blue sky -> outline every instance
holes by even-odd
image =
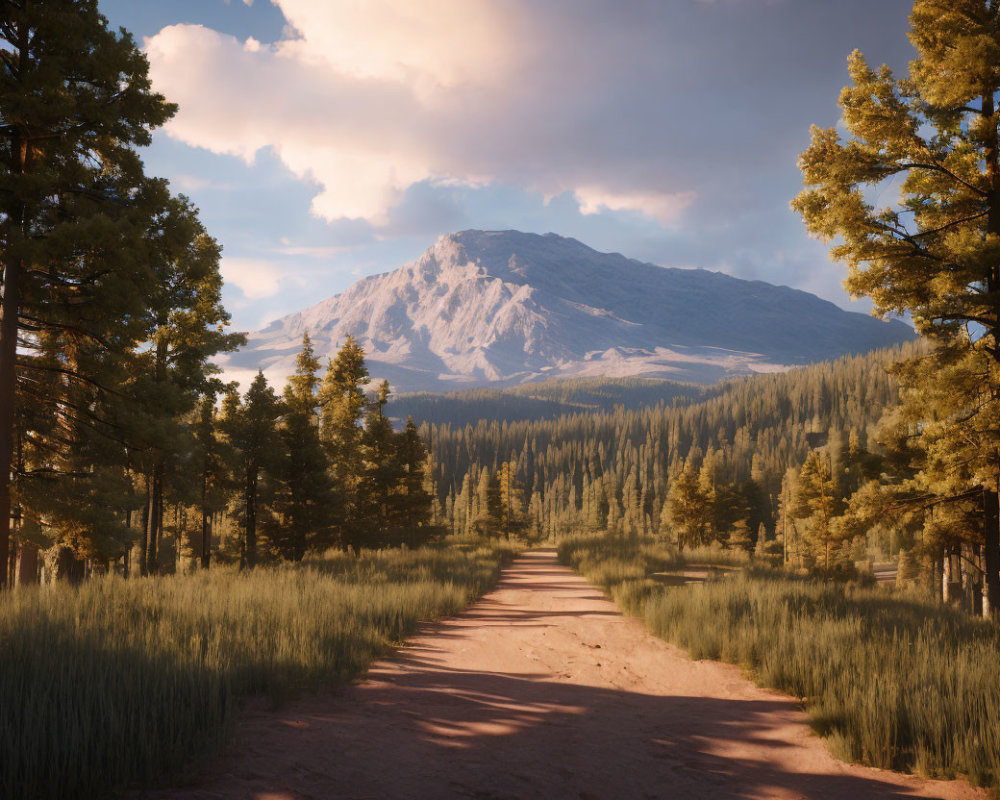
[[[144,155],[149,173],[164,176],[198,204],[207,227],[224,247],[225,300],[239,329],[250,329],[337,293],[361,276],[394,268],[422,253],[440,234],[465,228],[514,229],[572,235],[590,246],[669,266],[697,266],[805,289],[852,308],[841,286],[845,268],[828,261],[825,245],[810,240],[787,204],[802,186],[795,159],[808,143],[809,124],[834,125],[849,52],[858,46],[872,62],[903,69],[913,53],[905,37],[909,0],[473,0],[255,0],[99,0],[111,24],[129,29],[149,54],[154,85],[181,108]]]

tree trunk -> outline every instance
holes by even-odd
[[[39,551],[37,547],[28,543],[22,543],[18,549],[18,555],[17,559],[15,581],[17,585],[24,585],[37,584],[39,580]]]
[[[211,516],[206,507],[203,499],[202,514],[202,541],[201,564],[202,568],[206,570],[210,568],[211,551],[211,533],[212,529]]]
[[[256,469],[248,470],[245,492],[245,530],[241,561],[241,569],[253,569],[256,564],[256,522],[257,478]]]
[[[83,560],[79,559],[70,547],[60,545],[58,551],[56,566],[56,576],[57,580],[66,581],[74,585],[81,583],[85,576],[85,565]]]
[[[984,491],[985,522],[984,527],[984,565],[982,610],[984,617],[993,616],[1000,608],[1000,521],[1000,510],[998,506],[998,488],[1000,484],[1000,454],[996,450],[993,455],[996,482],[994,488]],[[996,125],[992,123],[985,126],[985,159],[989,184],[987,230],[989,234],[1000,235],[1000,142]],[[997,295],[1000,288],[1000,267],[992,264],[986,286],[993,299],[993,328],[989,332],[992,336],[995,347],[1000,344],[998,335],[1000,327],[1000,300]],[[995,115],[996,107],[992,87],[983,91],[981,99],[982,116],[989,120]]]
[[[997,491],[988,491],[984,493],[985,517],[983,551],[983,568],[984,566],[982,613],[985,618],[989,618],[1000,612],[1000,496]]]
[[[15,405],[16,399],[16,356],[18,329],[19,299],[19,281],[22,264],[18,258],[9,258],[4,265],[2,290],[3,294],[0,304],[0,566],[0,589],[8,584],[7,566],[10,552],[12,499],[11,495],[14,448]]]
[[[951,593],[952,573],[951,553],[949,546],[944,546],[943,551],[942,563],[941,594],[943,603],[948,604],[952,601]]]
[[[145,575],[148,561],[148,529],[150,512],[151,478],[148,474],[145,479],[146,495],[146,501],[143,505],[142,510],[140,531],[136,543],[133,547],[131,570],[132,574]]]
[[[158,553],[158,546],[162,525],[163,512],[162,503],[162,464],[156,464],[153,468],[152,474],[147,481],[148,491],[145,536],[145,564],[144,575],[155,575],[159,572]]]

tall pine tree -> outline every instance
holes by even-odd
[[[95,0],[23,0],[0,4],[0,234],[3,274],[0,318],[0,584],[6,582],[10,527],[12,470],[15,466],[15,422],[18,404],[25,401],[25,389],[39,375],[61,374],[68,380],[110,388],[84,371],[85,363],[43,363],[18,354],[30,353],[51,333],[60,331],[111,350],[115,344],[90,326],[90,313],[116,318],[120,325],[141,324],[144,314],[146,268],[142,263],[145,178],[135,148],[150,144],[150,130],[164,123],[175,109],[149,87],[148,64],[128,34],[110,32]],[[49,400],[65,417],[74,414],[69,400]]]
[[[1000,316],[1000,115],[997,104],[1000,89],[1000,4],[995,0],[916,0],[911,16],[910,39],[918,51],[906,78],[897,79],[887,66],[874,71],[857,50],[848,61],[852,84],[844,89],[839,102],[848,137],[844,142],[836,129],[813,128],[811,145],[799,160],[807,187],[793,203],[814,235],[837,242],[830,254],[850,267],[846,286],[854,295],[871,297],[877,313],[910,313],[918,330],[936,344],[927,369],[913,368],[906,375],[912,386],[929,388],[928,381],[938,381],[941,367],[949,366],[948,398],[937,407],[938,422],[956,429],[948,438],[961,450],[956,462],[964,465],[970,484],[982,494],[983,529],[989,605],[995,609],[1000,601]],[[886,182],[900,183],[897,203],[880,209],[870,200]]]

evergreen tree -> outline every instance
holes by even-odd
[[[120,411],[130,439],[141,454],[138,467],[145,476],[146,507],[142,549],[144,573],[155,574],[159,568],[157,550],[163,527],[165,495],[170,485],[181,495],[200,495],[200,488],[191,483],[194,472],[181,463],[182,456],[194,447],[185,419],[209,384],[209,375],[215,371],[208,360],[218,352],[233,350],[246,340],[242,334],[224,333],[230,317],[221,304],[220,247],[207,235],[193,208],[184,198],[168,198],[157,220],[157,229],[147,237],[153,248],[156,281],[150,286],[149,335],[131,358],[132,374],[125,408]]]
[[[840,509],[837,487],[832,475],[829,457],[821,450],[814,450],[809,455],[799,473],[797,488],[790,511],[791,516],[804,522],[804,532],[807,540],[822,556],[825,570],[829,572],[831,549],[839,540],[839,528],[835,521]]]
[[[524,507],[523,493],[517,477],[514,465],[510,462],[504,462],[497,473],[497,481],[499,489],[499,529],[507,539],[513,535],[518,535],[526,528],[527,523],[524,517]]]
[[[434,531],[433,508],[437,500],[434,496],[433,481],[430,475],[430,462],[426,448],[411,416],[402,432],[397,437],[396,452],[402,474],[392,516],[392,525],[402,532],[403,541],[411,545],[421,544]]]
[[[3,292],[0,314],[0,586],[7,581],[12,479],[18,437],[14,429],[19,404],[44,403],[51,414],[97,426],[66,392],[50,393],[53,375],[61,377],[61,389],[73,381],[109,393],[108,374],[89,372],[106,360],[98,357],[67,362],[48,346],[72,338],[96,355],[114,353],[123,341],[135,341],[134,328],[144,326],[146,287],[154,281],[143,261],[145,222],[159,205],[148,196],[162,190],[146,181],[135,149],[150,143],[150,130],[164,123],[175,109],[150,89],[147,62],[128,34],[110,32],[95,0],[50,0],[46,2],[3,3],[0,7],[0,51],[5,69],[0,70],[0,160],[0,240],[3,252]]]
[[[356,551],[363,542],[376,546],[384,546],[390,543],[390,535],[393,519],[394,494],[405,476],[397,449],[397,442],[390,422],[385,413],[385,407],[390,393],[388,381],[382,381],[375,399],[370,406],[361,440],[362,468],[358,485],[357,504],[359,515],[359,526],[351,543]]]
[[[813,128],[812,143],[800,160],[807,188],[793,203],[815,235],[838,242],[830,255],[849,264],[848,290],[873,299],[876,313],[910,313],[918,330],[936,345],[930,356],[901,373],[913,388],[927,393],[936,387],[935,428],[955,449],[950,463],[983,498],[982,535],[991,608],[1000,600],[1000,513],[997,508],[1000,470],[1000,246],[1000,120],[996,99],[1000,86],[1000,8],[994,0],[916,0],[911,16],[910,38],[918,53],[906,78],[898,80],[886,66],[873,71],[857,51],[849,61],[852,83],[841,94],[842,118],[850,138],[843,142],[835,129]],[[869,199],[885,181],[900,182],[900,198],[894,206],[877,209]]]
[[[229,487],[226,465],[232,462],[232,454],[227,452],[226,445],[221,436],[216,401],[219,385],[212,385],[201,398],[193,425],[193,434],[195,442],[194,458],[199,482],[200,495],[198,501],[201,523],[200,558],[202,568],[209,569],[211,561],[212,537],[212,521],[216,514],[225,507]]]
[[[334,493],[327,454],[320,439],[318,407],[319,365],[308,335],[304,333],[302,349],[296,359],[296,371],[289,379],[284,392],[284,412],[280,432],[284,450],[276,468],[276,495],[274,506],[276,517],[268,532],[268,538],[284,557],[300,562],[308,549],[334,544],[333,532],[338,503]]]
[[[369,381],[369,374],[364,362],[363,350],[353,337],[349,337],[335,358],[330,361],[319,391],[319,401],[321,417],[321,439],[328,453],[335,489],[340,499],[340,539],[344,546],[358,547],[363,534],[359,492],[362,471],[361,424],[367,403],[365,389]]]
[[[476,492],[476,513],[473,523],[473,528],[480,536],[495,536],[501,533],[503,519],[501,489],[498,474],[487,469],[482,469]]]
[[[262,507],[261,499],[269,494],[261,483],[272,475],[280,459],[282,443],[276,427],[282,412],[281,404],[273,389],[269,386],[262,372],[258,372],[242,401],[234,390],[225,397],[221,427],[235,453],[235,475],[239,488],[239,512],[242,523],[242,533],[240,543],[240,569],[252,569],[256,566],[258,554],[257,547],[258,524],[269,509]]]
[[[670,525],[680,548],[703,545],[708,542],[713,514],[713,509],[706,493],[709,488],[708,483],[700,480],[691,464],[673,478],[667,497],[669,511]]]

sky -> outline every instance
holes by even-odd
[[[338,293],[362,276],[389,271],[417,257],[442,234],[469,228],[510,229],[571,236],[595,248],[666,266],[699,267],[811,291],[848,309],[867,311],[869,304],[851,301],[842,287],[846,267],[830,262],[825,244],[810,239],[788,202],[802,189],[796,158],[808,146],[810,125],[835,126],[848,53],[859,47],[873,65],[886,63],[902,73],[914,53],[906,38],[908,0],[351,0],[99,0],[111,26],[127,28],[148,56],[154,87],[180,108],[143,154],[148,174],[165,177],[200,208],[202,221],[223,247],[224,300],[237,330],[251,330]]]

